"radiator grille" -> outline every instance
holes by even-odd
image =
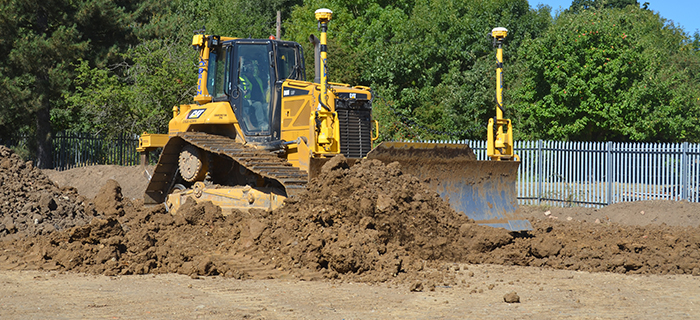
[[[371,118],[371,104],[369,100],[354,100],[336,99],[335,104],[340,124],[340,137],[341,153],[349,158],[363,158],[370,150],[372,145],[371,136],[372,127]]]

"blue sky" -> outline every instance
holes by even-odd
[[[662,17],[673,21],[678,27],[678,25],[685,29],[686,32],[692,36],[696,29],[700,29],[700,0],[638,0],[639,3],[649,2],[648,8],[657,13]],[[573,0],[529,0],[530,5],[535,8],[540,3],[552,6],[552,14],[568,8],[571,4]]]

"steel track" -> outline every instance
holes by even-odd
[[[264,178],[276,181],[285,188],[287,196],[293,196],[304,190],[308,179],[308,173],[296,167],[292,166],[289,162],[273,153],[245,145],[227,137],[198,132],[185,132],[170,139],[164,148],[151,180],[146,190],[144,199],[144,203],[162,203],[169,192],[177,172],[179,152],[185,144],[189,143],[210,153],[226,157],[256,174]]]

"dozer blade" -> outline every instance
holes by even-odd
[[[457,144],[425,143],[383,142],[367,154],[368,159],[377,159],[387,164],[395,161],[401,164],[403,172],[411,174],[424,181],[456,210],[463,213],[481,225],[504,228],[511,231],[533,230],[530,222],[522,217],[518,210],[516,187],[517,171],[520,161],[478,161],[469,146]]]

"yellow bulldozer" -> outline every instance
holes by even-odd
[[[343,154],[351,163],[364,158],[378,159],[386,163],[398,161],[404,171],[426,181],[456,210],[465,214],[480,224],[520,231],[533,229],[528,221],[518,216],[515,184],[519,162],[513,151],[510,121],[503,118],[500,94],[502,82],[502,57],[501,44],[508,31],[500,27],[493,30],[492,35],[498,44],[497,93],[497,117],[489,122],[489,161],[477,161],[474,153],[468,145],[458,144],[399,142],[383,142],[374,147],[380,126],[372,117],[373,94],[369,87],[328,82],[326,68],[327,54],[326,33],[333,11],[319,8],[315,13],[320,28],[320,40],[313,35],[309,38],[316,46],[316,81],[306,81],[303,50],[299,43],[274,39],[253,39],[231,38],[200,33],[193,36],[192,45],[199,55],[199,73],[197,91],[193,104],[174,106],[168,134],[142,134],[138,151],[145,155],[157,148],[163,148],[144,196],[144,204],[164,203],[169,210],[176,211],[188,197],[198,201],[211,201],[225,211],[259,209],[272,210],[283,205],[285,199],[299,193],[326,161]]]

